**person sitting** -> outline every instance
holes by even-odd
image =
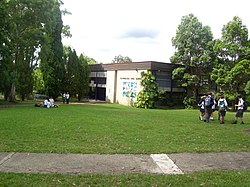
[[[44,108],[50,108],[50,103],[48,98],[45,99],[43,104]]]
[[[54,100],[51,96],[49,99],[50,105],[50,107],[55,107]]]
[[[51,97],[49,98],[50,106],[50,107],[54,108],[58,108],[58,105],[56,105],[53,98]]]

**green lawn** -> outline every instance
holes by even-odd
[[[231,125],[234,118],[234,113],[228,112],[226,118],[225,125],[220,125],[217,120],[207,124],[198,120],[199,110],[149,110],[139,109],[113,104],[96,104],[90,105],[86,104],[76,105],[70,104],[68,105],[61,105],[57,108],[46,109],[29,106],[20,106],[0,107],[0,152],[43,152],[66,153],[99,153],[103,154],[110,153],[143,153],[147,154],[154,153],[197,152],[245,151],[250,151],[250,134],[246,131],[250,129],[250,113],[245,113],[245,125]],[[39,174],[24,174],[0,173],[0,186],[239,186],[250,186],[250,180],[249,178],[250,170],[245,171],[215,171],[197,172],[192,174],[178,175],[131,174],[113,175],[91,175],[93,174],[79,175]]]
[[[134,187],[171,187],[188,187],[192,186],[203,187],[216,187],[214,186],[223,187],[249,187],[250,183],[250,170],[246,171],[213,171],[199,172],[191,174],[179,175],[164,175],[142,174],[132,174],[110,175],[93,174],[79,175],[72,175],[50,174],[20,174],[4,173],[0,173],[0,186],[21,187],[33,186],[36,187],[45,187],[49,186],[54,187],[62,186],[71,187],[79,186],[86,187],[100,186],[115,187],[119,186]]]
[[[209,152],[232,151],[250,151],[250,134],[245,131],[250,128],[250,115],[245,113],[246,125],[231,125],[235,114],[228,112],[225,125],[220,125],[217,120],[213,121],[209,124],[203,122],[198,120],[199,110],[147,110],[110,104],[92,105],[81,104],[83,105],[62,105],[58,108],[47,109],[28,106],[20,106],[16,107],[0,108],[0,152],[47,152],[64,153],[68,152],[75,153],[161,153],[188,152]]]

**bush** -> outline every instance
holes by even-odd
[[[154,75],[153,75],[151,71],[146,71],[148,72],[142,72],[141,75],[141,85],[143,86],[143,90],[138,93],[137,99],[135,103],[135,107],[140,108],[144,108],[146,109],[155,107],[155,102],[157,101],[158,95],[158,87],[156,83],[156,79]]]
[[[196,101],[195,97],[193,96],[186,96],[183,101],[183,103],[185,106],[185,108],[190,109],[194,108]]]

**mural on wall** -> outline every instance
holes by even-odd
[[[137,94],[137,82],[123,82],[123,96],[133,98],[135,98]]]

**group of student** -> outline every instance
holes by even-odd
[[[65,104],[65,101],[68,105],[69,103],[69,101],[70,97],[69,92],[65,92],[67,93],[63,93],[62,96],[63,104]]]
[[[56,108],[59,106],[54,103],[54,100],[51,96],[50,98],[46,98],[43,103],[43,107],[46,108]]]
[[[209,123],[210,120],[213,120],[213,114],[217,109],[218,111],[218,119],[221,125],[225,123],[224,121],[226,114],[227,109],[229,108],[228,105],[227,101],[225,98],[223,93],[220,94],[220,98],[216,101],[216,99],[214,95],[210,92],[205,96],[201,96],[201,98],[198,104],[198,105],[200,108],[200,114],[199,119],[205,122]],[[240,119],[241,124],[244,124],[243,119],[243,114],[246,109],[247,105],[246,104],[246,100],[245,102],[240,94],[237,97],[238,103],[234,106],[238,108],[237,109],[235,117],[235,119],[232,124],[237,124],[238,118]]]
[[[53,97],[48,97],[50,98],[47,98],[42,102],[38,104],[35,104],[35,107],[39,107],[50,108],[56,108],[59,106],[55,104],[54,101]],[[61,94],[62,96],[63,104],[67,103],[68,105],[69,103],[70,96],[68,92]]]

